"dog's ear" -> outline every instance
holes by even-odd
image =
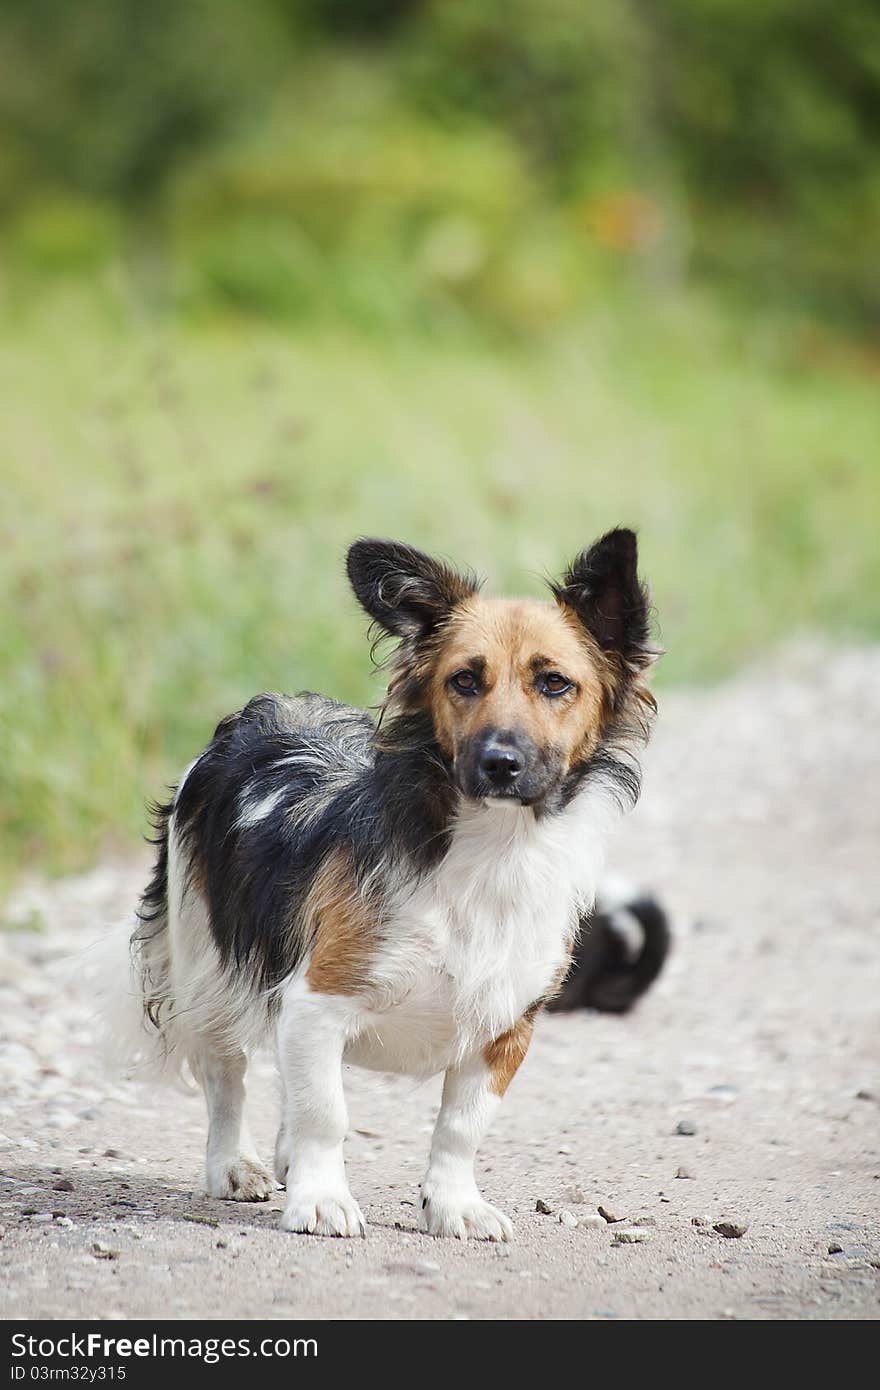
[[[477,591],[479,585],[473,576],[461,574],[409,546],[386,540],[360,539],[350,547],[347,557],[347,573],[356,597],[373,620],[387,632],[398,637],[416,639],[426,636],[447,617],[453,609]]]
[[[638,576],[637,537],[632,530],[619,528],[608,532],[576,558],[561,581],[551,585],[557,601],[574,612],[603,651],[617,654],[632,669],[643,669],[654,659],[655,653],[650,643],[648,593]]]

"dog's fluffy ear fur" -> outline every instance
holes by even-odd
[[[407,639],[419,639],[427,636],[446,619],[455,607],[477,592],[478,584],[474,576],[459,573],[413,548],[397,542],[373,539],[359,539],[350,547],[347,557],[347,573],[356,597],[374,622],[390,635]]]
[[[638,671],[651,664],[656,654],[650,643],[648,593],[638,576],[637,536],[631,529],[617,528],[604,535],[575,559],[562,580],[550,585],[557,601],[574,612],[603,651],[617,655],[631,671]]]

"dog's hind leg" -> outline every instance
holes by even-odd
[[[203,1042],[192,1062],[192,1068],[205,1092],[209,1121],[206,1160],[206,1189],[209,1196],[236,1201],[266,1201],[274,1190],[274,1181],[255,1153],[244,1114],[247,1059],[243,1052],[231,1053],[213,1049]]]
[[[164,1022],[169,1047],[178,1061],[184,1059],[205,1093],[208,1116],[206,1187],[209,1196],[236,1201],[266,1201],[274,1189],[274,1182],[254,1151],[245,1118],[246,1037],[254,1037],[253,1008],[235,987],[234,980],[222,970],[214,941],[206,898],[193,881],[189,850],[181,842],[173,817],[168,830],[166,911],[167,915],[167,995],[170,1002]]]

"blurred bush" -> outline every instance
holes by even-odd
[[[4,188],[6,205],[48,185],[118,200],[122,204],[146,209],[157,203],[180,164],[221,139],[246,116],[254,100],[262,93],[275,65],[266,5],[229,0],[112,0],[90,0],[86,5],[70,5],[61,0],[5,0],[0,16],[0,109],[19,160],[18,177]]]
[[[8,265],[34,279],[95,269],[146,244],[165,270],[163,294],[193,312],[227,309],[270,317],[340,317],[361,324],[460,322],[529,333],[582,311],[601,286],[621,275],[677,284],[684,276],[716,279],[764,302],[773,297],[868,328],[880,318],[880,274],[875,253],[880,215],[880,13],[872,0],[849,0],[832,14],[817,0],[589,0],[185,0],[92,0],[84,7],[57,0],[8,0],[0,12],[0,116],[7,134],[0,157],[0,234]]]

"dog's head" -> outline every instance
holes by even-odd
[[[648,598],[637,572],[637,543],[632,530],[616,529],[579,554],[560,582],[550,585],[555,601],[489,599],[481,596],[477,580],[400,543],[360,539],[350,549],[347,562],[350,581],[362,606],[382,631],[400,639],[388,697],[401,713],[427,712],[458,789],[465,797],[493,804],[551,806],[574,771],[589,764],[612,727],[619,727],[627,702],[652,703],[639,677],[655,656],[648,641]]]

